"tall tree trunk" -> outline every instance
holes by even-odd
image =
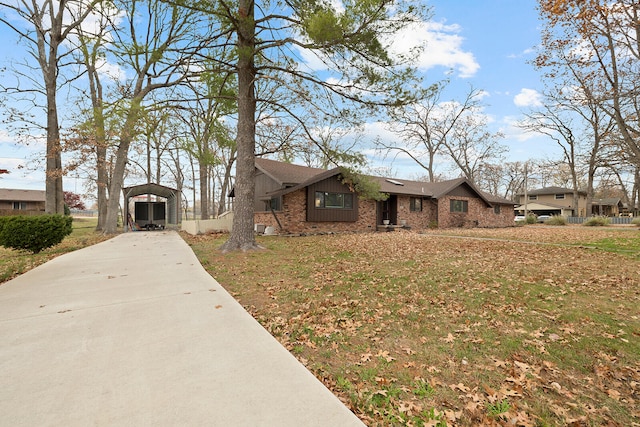
[[[199,181],[200,193],[201,219],[209,219],[209,209],[208,184],[208,166],[201,156],[199,160]]]
[[[46,156],[45,201],[45,212],[51,214],[64,214],[64,198],[63,189],[61,151],[60,136],[57,109],[56,92],[56,80],[54,76],[46,80],[47,106],[47,133]]]
[[[97,231],[103,231],[105,226],[107,212],[108,194],[107,192],[109,183],[108,178],[107,163],[106,159],[107,151],[107,146],[104,133],[104,122],[100,127],[96,122],[96,151],[97,191],[98,221],[96,228]],[[102,131],[101,135],[99,132],[100,128]]]
[[[259,248],[255,240],[254,232],[255,160],[255,117],[256,111],[255,82],[256,72],[254,64],[255,42],[254,0],[240,0],[238,12],[238,60],[237,64],[238,80],[237,160],[236,165],[235,199],[234,216],[232,228],[229,239],[221,246],[222,251],[241,250],[249,250]]]
[[[196,199],[196,184],[195,186],[196,180],[195,171],[194,158],[191,154],[189,157],[190,161],[191,171],[191,179],[193,184],[192,188],[193,216],[194,221],[196,218],[196,206],[197,208]]]
[[[225,167],[225,172],[220,192],[217,215],[218,216],[225,212],[226,208],[226,198],[230,183],[231,179],[231,173],[235,160],[235,152],[233,150]]]
[[[98,222],[96,227],[96,231],[103,231],[106,221],[108,197],[107,191],[108,189],[107,153],[107,149],[102,92],[102,85],[100,84],[99,77],[94,67],[89,67],[89,74],[90,88],[92,100],[94,124],[95,136],[96,172],[97,199],[98,215]]]
[[[116,159],[109,188],[109,198],[107,206],[107,212],[104,231],[105,234],[115,234],[117,231],[117,225],[120,197],[124,182],[124,175],[128,158],[128,153],[130,145],[134,137],[134,128],[139,116],[140,110],[141,98],[134,98],[126,119],[124,127],[116,153]],[[123,218],[123,224],[127,220]]]

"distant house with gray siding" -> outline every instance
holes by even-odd
[[[0,188],[0,215],[22,215],[39,214],[45,211],[45,190],[4,189],[6,188]]]

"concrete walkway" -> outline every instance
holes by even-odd
[[[0,426],[240,426],[359,426],[363,425],[345,406],[269,334],[203,269],[187,244],[174,231],[126,233],[100,244],[61,256],[0,286]]]

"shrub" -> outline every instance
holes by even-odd
[[[564,216],[558,215],[554,215],[552,216],[543,223],[546,225],[562,226],[567,225],[567,220]]]
[[[69,216],[57,215],[41,215],[39,216],[14,216],[0,217],[0,245],[9,248],[29,251],[33,253],[38,253],[44,249],[54,246],[61,242],[64,238],[72,232],[72,224],[73,218]]]
[[[631,224],[632,224],[636,225],[640,227],[640,217],[636,217],[638,218],[634,218],[631,222]]]
[[[611,220],[607,217],[599,216],[595,216],[597,217],[592,217],[588,219],[583,222],[583,225],[588,226],[605,226],[610,224]]]
[[[536,215],[530,214],[526,216],[526,224],[535,224],[537,221]]]

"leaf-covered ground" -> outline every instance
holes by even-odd
[[[497,230],[438,230],[425,234],[405,232],[295,237],[264,237],[258,241],[268,249],[260,252],[223,254],[216,250],[225,236],[184,236],[211,274],[243,304],[276,338],[316,375],[369,426],[507,426],[640,426],[640,259],[634,249],[640,248],[640,231],[631,229],[595,229],[583,227],[548,228],[532,226]]]

